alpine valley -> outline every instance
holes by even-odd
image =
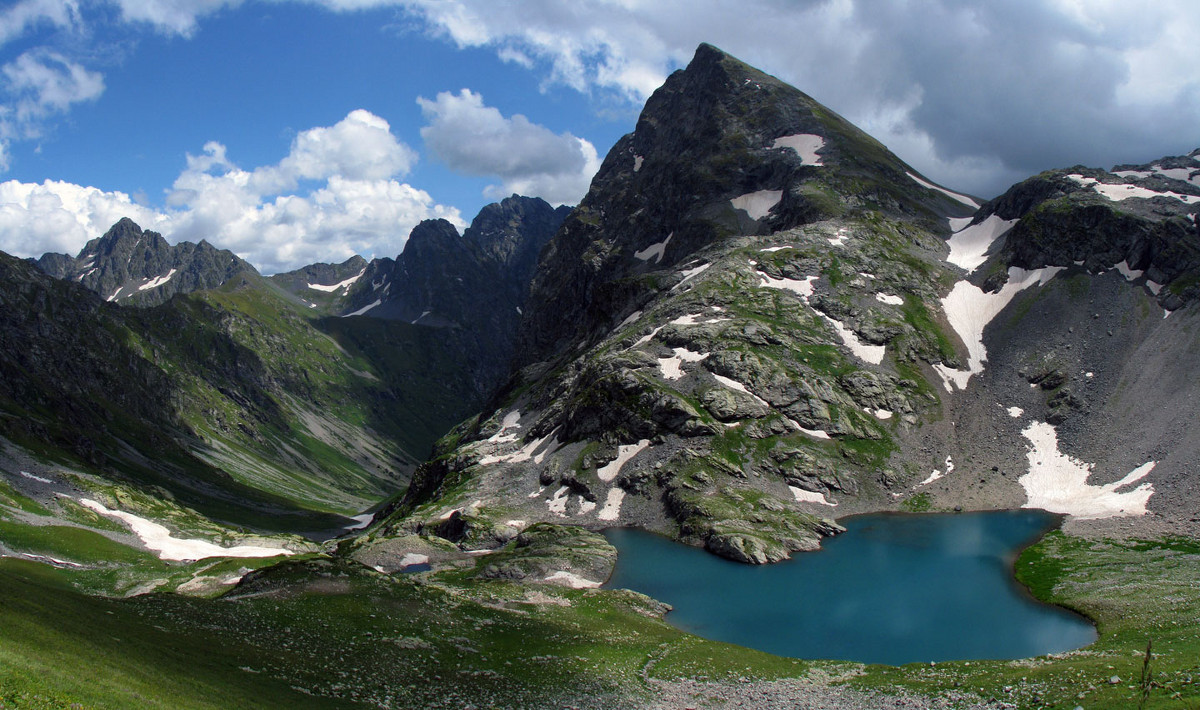
[[[249,263],[206,242],[173,244],[124,218],[76,255],[0,260],[0,707],[514,707],[937,707],[1200,707],[1200,381],[1193,373],[1200,356],[1200,152],[1105,170],[1077,166],[1035,175],[986,203],[932,184],[871,137],[799,91],[704,44],[648,99],[634,130],[611,148],[583,200],[574,210],[515,195],[485,208],[462,233],[443,219],[418,224],[396,259],[352,259],[264,277]],[[890,666],[785,658],[692,636],[665,622],[666,604],[629,590],[603,588],[618,554],[600,530],[636,526],[751,566],[814,552],[847,515],[879,512],[946,513],[1020,508],[1062,513],[1064,522],[1014,559],[1015,578],[1039,599],[1075,610],[1096,624],[1099,639],[1081,650],[1015,661],[976,660]]]

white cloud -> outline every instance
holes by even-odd
[[[0,46],[20,36],[30,27],[45,23],[64,28],[76,26],[79,22],[79,9],[76,0],[21,0],[0,11]]]
[[[119,192],[105,192],[93,187],[84,187],[64,182],[48,180],[40,184],[22,183],[12,180],[0,183],[0,249],[20,257],[38,256],[47,251],[76,254],[88,240],[101,235],[120,218],[128,216],[147,229],[161,229],[167,222],[166,216],[136,204],[126,194]]]
[[[261,194],[275,194],[280,191],[294,188],[299,180],[325,179],[335,175],[358,180],[378,180],[407,174],[418,159],[416,152],[396,139],[387,121],[364,110],[354,110],[344,119],[331,127],[314,128],[300,133],[293,142],[290,153],[277,167],[257,169],[250,180]]]
[[[226,7],[235,7],[241,4],[242,0],[112,0],[120,8],[122,16],[126,21],[149,23],[160,32],[185,36],[191,36],[197,25],[197,20],[201,17],[212,14]]]
[[[428,125],[420,130],[426,145],[453,170],[470,175],[501,178],[503,184],[488,186],[485,196],[495,199],[514,193],[540,197],[554,204],[576,203],[581,199],[600,164],[597,152],[591,143],[568,133],[557,134],[520,114],[504,117],[498,109],[484,105],[482,96],[464,88],[457,94],[442,92],[433,100],[417,98]]]
[[[175,181],[163,211],[137,205],[127,194],[51,181],[38,185],[11,181],[0,184],[0,249],[19,256],[38,256],[47,250],[74,254],[123,216],[129,216],[144,228],[159,231],[171,242],[204,240],[235,252],[268,274],[320,261],[341,261],[356,253],[366,256],[395,256],[401,251],[411,229],[422,219],[445,218],[462,228],[465,224],[456,208],[437,204],[429,194],[394,179],[411,168],[416,153],[393,137],[385,120],[359,109],[334,126],[313,128],[298,135],[288,156],[276,164],[247,171],[235,165],[220,142],[208,142],[200,155],[188,155],[186,168]],[[323,180],[317,188],[303,193],[290,192],[302,180]]]
[[[54,115],[67,112],[73,104],[97,99],[104,91],[103,75],[90,71],[55,52],[44,50],[30,50],[0,67],[0,97],[4,98],[0,106],[0,169],[6,169],[8,149],[12,141],[36,138],[42,134],[45,122]]]

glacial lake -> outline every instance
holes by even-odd
[[[764,566],[745,565],[636,529],[609,529],[604,534],[620,553],[613,576],[604,587],[633,589],[674,606],[666,619],[676,627],[704,638],[736,644],[782,656],[810,659],[833,659],[899,665],[912,662],[1022,658],[1077,649],[1094,641],[1098,635],[1089,621],[1069,611],[1038,602],[1013,578],[1012,567],[1018,551],[1057,525],[1059,517],[1039,511],[1022,510],[983,513],[855,516],[839,521],[848,531],[823,541],[821,551],[794,554],[792,560]]]

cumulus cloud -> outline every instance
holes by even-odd
[[[469,175],[501,178],[502,184],[489,186],[484,193],[490,198],[497,199],[513,193],[540,197],[554,204],[576,203],[582,197],[599,166],[597,151],[591,143],[568,133],[558,134],[518,113],[506,118],[498,109],[484,105],[482,95],[463,88],[458,94],[443,91],[433,100],[422,98],[416,99],[428,124],[421,129],[421,135],[429,149],[453,170]]]
[[[145,228],[160,231],[170,242],[207,240],[220,248],[231,249],[266,273],[288,270],[319,261],[341,261],[356,253],[366,256],[394,256],[401,251],[411,229],[422,219],[445,218],[462,228],[465,224],[456,208],[437,204],[429,194],[395,179],[409,171],[417,156],[391,134],[386,120],[359,109],[335,125],[302,131],[293,142],[290,152],[277,164],[246,170],[232,162],[224,145],[214,141],[204,145],[201,154],[187,156],[186,167],[174,182],[162,211],[137,205],[127,194],[51,181],[38,185],[11,181],[0,184],[0,249],[19,256],[38,256],[46,250],[74,254],[123,216],[129,216]],[[300,180],[321,180],[313,190],[295,192]]]
[[[859,0],[748,0],[738,3],[696,5],[688,0],[581,0],[567,5],[549,0],[527,2],[520,13],[488,0],[380,0],[379,4],[401,4],[424,21],[431,32],[463,47],[491,47],[502,59],[530,65],[549,81],[585,91],[612,91],[638,104],[674,69],[686,63],[698,42],[709,41],[797,86],[873,133],[929,177],[990,197],[1014,179],[1049,167],[1082,163],[1103,166],[1189,150],[1200,143],[1200,7],[1192,0],[1131,3],[1120,0],[914,0],[900,4]],[[342,7],[345,0],[320,0],[325,7]]]
[[[105,192],[93,187],[86,187],[64,182],[48,180],[40,184],[22,183],[12,180],[0,183],[0,249],[18,256],[38,256],[47,251],[76,254],[88,240],[101,235],[120,218],[128,216],[147,229],[162,229],[169,221],[166,216],[136,204],[126,194],[119,192]]]
[[[314,128],[300,133],[293,142],[290,154],[277,166],[257,170],[251,178],[257,190],[264,194],[271,194],[294,188],[299,180],[325,179],[336,175],[355,180],[376,180],[407,174],[417,160],[417,153],[396,139],[387,121],[362,109],[353,111],[344,119],[331,127]]]

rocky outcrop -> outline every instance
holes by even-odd
[[[1200,230],[1195,221],[1200,211],[1200,178],[1192,177],[1200,163],[1192,155],[1164,159],[1142,166],[1118,166],[1111,172],[1078,166],[1041,174],[1019,183],[981,209],[981,215],[993,213],[1004,219],[1018,220],[1006,236],[998,262],[1031,270],[1047,266],[1082,266],[1090,273],[1099,273],[1123,263],[1129,272],[1141,272],[1159,289],[1158,301],[1167,310],[1175,310],[1200,297]]]
[[[603,536],[580,528],[541,523],[530,527],[520,533],[504,548],[492,554],[481,565],[475,576],[485,579],[498,579],[583,588],[598,586],[610,578],[616,561],[617,551]]]

